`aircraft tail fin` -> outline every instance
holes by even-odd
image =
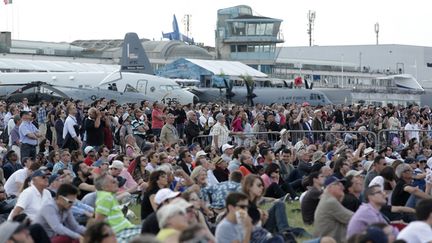
[[[154,71],[146,54],[139,38],[136,33],[126,33],[123,44],[121,64],[121,71],[126,72],[130,72],[143,73],[147,74],[154,75]]]

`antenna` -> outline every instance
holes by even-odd
[[[376,35],[376,45],[380,44],[379,43],[379,23],[377,23],[379,22],[375,23],[374,28]]]
[[[187,38],[188,37],[189,37],[191,33],[190,34],[191,26],[191,19],[192,15],[190,14],[185,14],[183,18],[183,19],[182,23],[183,22]]]
[[[309,46],[312,46],[312,35],[314,24],[314,23],[316,16],[316,12],[311,10],[310,9],[307,16],[308,18],[308,28],[307,32],[309,36]]]

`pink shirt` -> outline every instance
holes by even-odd
[[[274,183],[278,183],[278,181],[276,181],[268,176],[267,174],[263,174],[262,176],[261,174],[262,181],[263,179],[265,189],[267,189],[274,181]]]
[[[120,191],[125,191],[138,185],[135,181],[132,176],[125,167],[123,169],[120,174],[120,176],[126,179],[126,183],[122,186],[124,187],[119,188]]]
[[[153,109],[152,114],[152,128],[161,129],[163,128],[164,123],[163,119],[159,119],[155,117],[157,116],[162,116],[163,114],[163,112],[161,110],[157,109]]]

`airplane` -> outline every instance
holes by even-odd
[[[275,103],[283,104],[288,103],[293,103],[302,104],[306,102],[314,106],[332,104],[332,103],[324,93],[316,90],[312,90],[312,85],[309,85],[306,80],[305,83],[304,88],[294,87],[294,81],[289,81],[274,79],[260,79],[254,80],[243,77],[241,79],[231,80],[225,77],[213,77],[211,87],[199,88],[200,87],[192,88],[190,91],[198,96],[200,102],[230,102],[240,104],[245,104],[253,106],[256,103],[268,105]]]
[[[137,102],[141,100],[158,101],[165,103],[175,102],[182,104],[196,103],[198,100],[196,96],[188,91],[182,88],[173,80],[153,75],[153,70],[136,33],[127,33],[123,45],[122,59],[120,69],[112,72],[104,71],[82,71],[76,72],[72,71],[56,72],[42,72],[0,73],[0,97],[7,98],[19,95],[26,85],[33,84],[32,88],[25,89],[28,94],[34,92],[39,93],[42,91],[45,95],[49,95],[66,98],[72,98],[87,101],[93,101],[103,97],[109,99],[116,99],[118,103],[124,103]]]
[[[173,32],[167,33],[162,33],[163,38],[166,38],[170,40],[176,40],[185,42],[189,44],[194,44],[194,39],[184,35],[180,33],[177,20],[175,14],[173,16],[172,28],[173,26]]]

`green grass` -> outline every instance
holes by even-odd
[[[302,219],[301,212],[297,209],[300,209],[300,205],[298,201],[294,201],[296,202],[288,203],[286,205],[286,212],[288,217],[288,221],[291,227],[301,227],[305,229],[308,233],[312,234],[313,232],[313,226],[304,224]],[[137,224],[141,224],[140,219],[140,206],[139,204],[137,205],[133,205],[129,208],[137,215],[137,218],[133,220],[132,219],[132,223]],[[304,241],[309,239],[307,238],[297,238],[298,242],[302,242]],[[265,208],[266,206],[262,207]]]

